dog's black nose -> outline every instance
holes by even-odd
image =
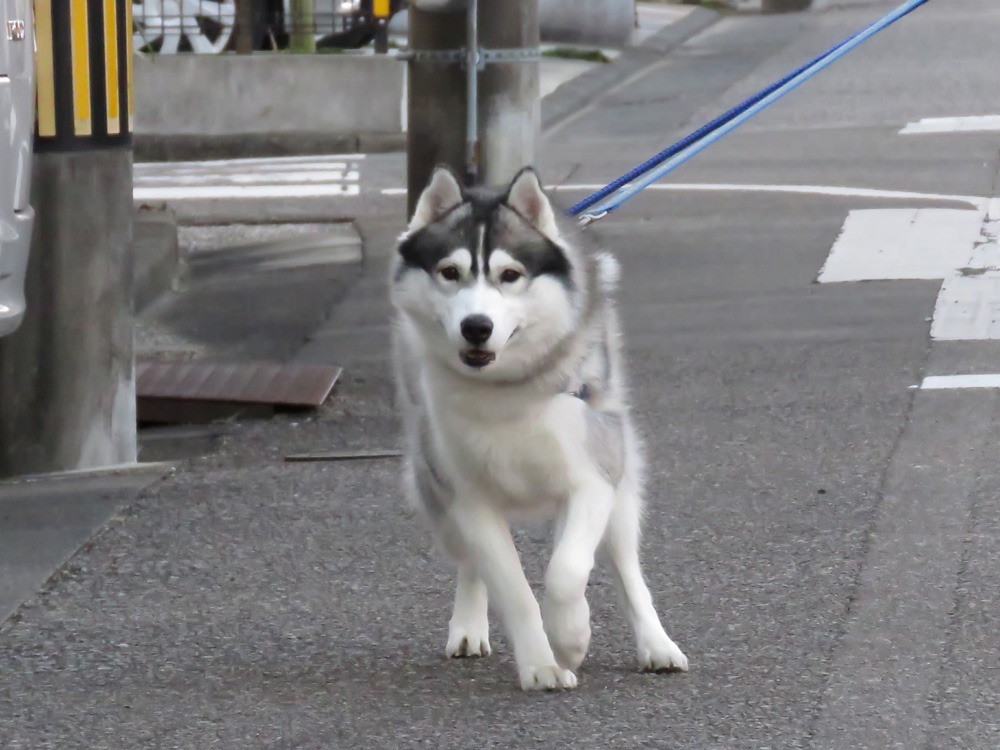
[[[490,338],[493,328],[493,323],[487,316],[480,314],[473,314],[465,318],[461,323],[461,332],[464,338],[471,344],[475,346],[479,346],[483,344]]]

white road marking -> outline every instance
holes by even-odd
[[[899,132],[904,135],[913,134],[955,133],[968,132],[1000,132],[1000,115],[991,115],[987,116],[952,117],[940,118],[926,118],[914,123],[910,123]]]
[[[989,200],[979,196],[928,193],[833,186],[797,185],[777,185],[690,183],[657,183],[647,187],[646,190],[676,192],[757,192],[856,198],[876,200],[880,199],[913,201],[962,203],[983,210]],[[593,192],[605,186],[600,184],[568,184],[552,186],[548,190],[559,192]],[[390,196],[406,195],[406,188],[386,188],[381,191],[381,195]]]
[[[870,280],[913,279],[943,279],[932,320],[931,337],[937,340],[1000,340],[1000,199],[983,199],[978,210],[923,208],[862,210],[851,211],[817,279],[823,283]]]
[[[966,389],[991,388],[1000,388],[1000,374],[966,374],[968,375],[926,376],[918,388],[925,390]]]
[[[931,330],[931,338],[938,340],[1000,340],[1000,274],[993,272],[975,276],[962,276],[945,279],[936,303]]]
[[[214,184],[221,185],[269,184],[283,184],[357,182],[359,178],[359,172],[355,170],[348,171],[340,170],[326,170],[322,171],[258,173],[234,173],[213,175],[210,179]],[[172,175],[164,174],[144,177],[141,182],[143,187],[198,185],[206,184],[206,176],[185,173]]]
[[[133,191],[134,201],[165,201],[219,199],[234,199],[351,197],[360,195],[360,186],[356,184],[284,185],[273,184],[269,185],[210,185],[188,186],[137,187]]]
[[[323,164],[331,161],[338,162],[357,162],[365,159],[367,154],[312,155],[279,157],[245,158],[235,159],[192,161],[151,162],[136,162],[133,167],[137,171],[147,171],[156,172],[161,171],[165,168],[180,168],[205,169],[210,170],[222,168],[234,168],[259,166],[317,164]]]
[[[984,212],[973,210],[909,208],[893,209],[854,210],[849,213],[842,231],[817,279],[822,283],[874,280],[905,279],[942,279],[954,275],[957,269],[970,267],[976,244],[981,236]]]
[[[234,199],[269,199],[354,197],[360,195],[360,168],[365,154],[305,156],[181,162],[141,163],[135,165],[133,197],[138,201],[176,201]]]

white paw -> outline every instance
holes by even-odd
[[[573,672],[555,665],[547,666],[529,666],[519,669],[520,680],[522,690],[552,690],[571,689],[577,686],[577,678]]]
[[[571,670],[578,668],[585,658],[591,636],[591,630],[589,620],[589,606],[583,596],[569,605],[557,605],[546,598],[543,607],[543,620],[545,631],[558,663]]]
[[[449,627],[449,636],[446,648],[446,655],[452,658],[475,657],[483,657],[491,654],[491,649],[489,641],[488,625],[474,627],[452,624]]]
[[[688,659],[679,648],[663,631],[659,633],[641,640],[638,647],[638,658],[639,668],[643,671],[657,672],[678,671],[688,671]]]

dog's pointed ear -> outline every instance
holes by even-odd
[[[544,192],[536,172],[530,167],[524,167],[514,178],[508,190],[506,201],[507,205],[536,227],[544,234],[553,239],[558,238],[559,232],[556,222],[554,210],[548,198]]]
[[[453,172],[447,166],[437,166],[434,171],[428,184],[419,197],[414,213],[408,228],[411,233],[424,227],[439,219],[452,208],[463,201],[462,189]]]

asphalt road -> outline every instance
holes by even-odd
[[[624,262],[622,301],[636,417],[648,447],[651,471],[643,563],[665,626],[692,661],[689,674],[647,675],[634,671],[631,643],[602,567],[591,581],[594,639],[576,692],[530,696],[518,692],[510,651],[495,625],[493,657],[448,662],[443,655],[453,579],[414,516],[401,502],[395,459],[288,465],[287,453],[334,448],[385,448],[397,445],[385,348],[387,334],[382,267],[402,220],[402,200],[380,191],[403,183],[399,156],[371,157],[361,169],[370,200],[359,221],[366,263],[330,316],[293,356],[300,361],[331,361],[346,367],[336,398],[318,415],[228,426],[219,448],[145,491],[0,631],[0,747],[509,748],[539,746],[613,748],[995,748],[1000,746],[1000,559],[1000,496],[994,448],[1000,435],[1000,398],[994,390],[914,390],[925,376],[1000,372],[1000,346],[994,341],[932,341],[929,335],[941,279],[815,283],[852,210],[975,210],[960,197],[998,197],[1000,131],[901,136],[902,127],[923,118],[1000,114],[996,97],[1000,8],[986,0],[932,2],[669,178],[675,189],[647,192],[592,229]],[[876,2],[818,14],[725,18],[643,73],[633,76],[546,135],[541,168],[548,180],[565,186],[605,182],[892,6]],[[526,528],[517,537],[531,581],[539,582],[549,542],[545,529]],[[786,185],[815,186],[808,194],[780,190]]]

